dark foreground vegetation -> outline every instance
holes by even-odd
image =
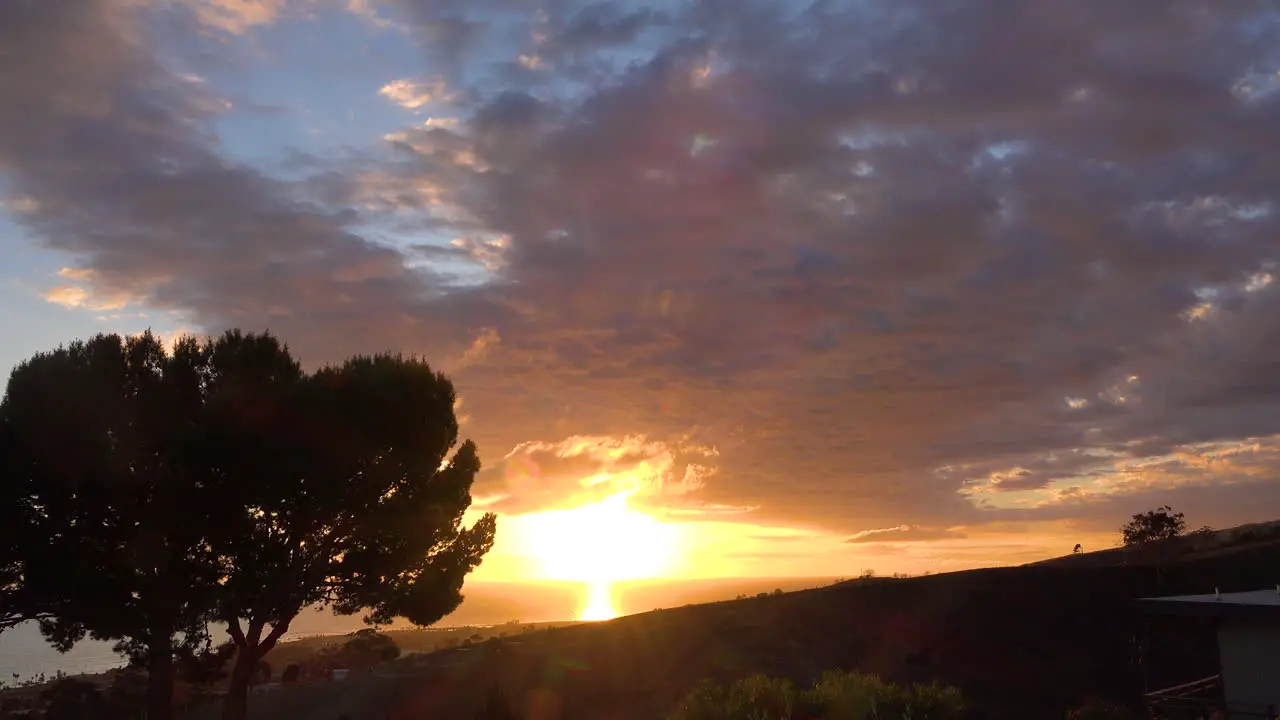
[[[451,381],[418,359],[387,355],[359,356],[308,374],[274,336],[230,332],[203,342],[184,337],[170,349],[150,333],[128,339],[106,334],[37,355],[14,368],[0,405],[0,630],[35,620],[49,643],[63,651],[85,637],[113,642],[134,667],[146,668],[148,720],[172,718],[178,676],[218,672],[230,661],[223,719],[244,719],[249,688],[263,671],[262,663],[304,608],[321,606],[380,625],[401,617],[419,626],[432,624],[459,607],[464,579],[492,546],[495,518],[488,513],[466,528],[462,521],[480,462],[475,444],[459,441]],[[224,638],[210,635],[211,622],[225,628]]]
[[[914,720],[962,720],[964,709],[963,697],[956,688],[936,684],[896,685],[868,675],[835,671],[826,673],[808,689],[801,691],[788,679],[753,675],[725,686],[709,681],[702,682],[686,696],[667,720],[754,720],[761,717],[776,720],[861,720],[875,718]]]
[[[979,570],[907,579],[868,578],[811,590],[656,611],[613,620],[536,632],[400,659],[338,682],[316,683],[251,698],[250,717],[261,720],[416,720],[420,718],[484,718],[492,706],[519,720],[654,720],[678,713],[691,692],[715,683],[731,696],[736,682],[760,674],[792,683],[793,688],[811,688],[832,670],[851,671],[897,686],[954,686],[964,702],[963,717],[1017,720],[1080,718],[1119,720],[1137,718],[1144,681],[1154,688],[1216,673],[1216,647],[1209,627],[1152,623],[1138,616],[1134,599],[1152,595],[1253,589],[1272,586],[1280,558],[1280,537],[1273,526],[1240,532],[1193,535],[1166,546],[1158,557],[1145,549],[1070,556],[1059,561],[1021,567]]]

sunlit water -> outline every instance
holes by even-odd
[[[619,613],[613,602],[613,584],[605,582],[587,584],[582,608],[576,619],[587,621],[599,621],[612,619],[618,617]]]
[[[829,579],[792,579],[664,580],[586,584],[582,583],[474,583],[466,585],[464,602],[458,610],[437,625],[444,627],[494,625],[510,621],[545,622],[573,619],[605,620],[624,615],[700,602],[710,602],[779,588],[790,590],[827,584]],[[47,646],[34,625],[25,625],[0,634],[0,681],[13,685],[15,672],[21,680],[42,673],[50,675],[60,670],[71,674],[101,672],[124,664],[112,651],[110,643],[85,640],[63,655]],[[329,613],[308,611],[293,622],[288,638],[349,633],[363,627],[358,617],[336,617]]]

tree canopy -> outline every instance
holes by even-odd
[[[1183,512],[1174,513],[1170,506],[1166,505],[1146,512],[1134,514],[1129,522],[1122,527],[1122,536],[1125,546],[1141,545],[1170,540],[1180,536],[1184,533],[1186,526]]]
[[[210,434],[221,466],[215,488],[228,520],[217,542],[226,575],[218,594],[217,619],[227,624],[238,653],[226,707],[240,703],[243,678],[288,628],[293,618],[305,607],[325,603],[344,615],[363,611],[367,622],[382,624],[401,617],[422,625],[433,623],[459,606],[463,581],[492,545],[495,528],[493,515],[482,516],[468,529],[462,520],[471,503],[470,489],[480,464],[474,443],[457,443],[454,390],[449,380],[421,361],[386,355],[354,358],[340,366],[322,369],[299,383],[258,382],[272,373],[251,371],[243,387],[224,393],[212,410],[216,431]],[[266,368],[286,366],[268,348],[246,353],[248,360]],[[225,717],[242,717],[238,708]]]
[[[464,526],[472,481],[481,464],[472,442],[459,443],[452,384],[421,360],[388,355],[362,356],[308,375],[274,336],[230,332],[205,343],[185,338],[169,352],[155,336],[101,336],[33,357],[13,371],[0,411],[0,522],[0,623],[38,619],[48,640],[64,649],[86,635],[120,642],[120,650],[149,665],[151,718],[168,718],[175,655],[189,656],[208,644],[208,622],[224,622],[237,651],[224,716],[243,717],[245,694],[260,660],[305,606],[328,605],[341,614],[364,612],[367,623],[384,623],[400,616],[418,624],[431,624],[458,607],[463,580],[493,544],[495,517],[487,514]]]
[[[193,341],[183,341],[169,353],[156,337],[149,334],[124,340],[116,336],[102,336],[37,355],[13,369],[0,409],[0,429],[5,452],[0,502],[7,514],[4,567],[8,576],[0,597],[0,616],[8,623],[37,618],[44,636],[63,651],[86,636],[117,642],[123,653],[147,648],[152,678],[149,713],[164,720],[171,695],[173,646],[200,639],[219,571],[209,552],[210,538],[200,511],[208,496],[198,462],[203,388],[208,379],[204,349]]]

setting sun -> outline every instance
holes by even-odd
[[[612,584],[618,581],[661,577],[671,573],[677,564],[678,527],[661,522],[627,505],[631,492],[620,492],[596,503],[575,508],[542,512],[521,517],[518,526],[522,551],[536,567],[531,569],[544,579],[583,582],[587,587],[579,618],[593,620],[608,619],[617,615],[612,600]]]

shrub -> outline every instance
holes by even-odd
[[[113,716],[108,704],[94,683],[74,678],[62,678],[53,683],[50,687],[41,692],[41,698],[46,704],[43,717],[49,720],[104,720]]]
[[[309,676],[319,676],[327,674],[332,668],[364,669],[397,659],[400,655],[400,649],[391,637],[371,629],[364,629],[347,636],[348,640],[341,645],[327,645],[314,655],[310,660]]]
[[[957,689],[935,683],[911,686],[901,686],[885,682],[873,676],[833,671],[827,673],[810,689],[799,694],[789,680],[756,675],[738,681],[725,688],[704,679],[683,700],[668,720],[959,720],[963,713],[962,699]]]
[[[883,681],[875,676],[835,671],[826,673],[804,697],[804,705],[825,720],[855,720],[889,718],[909,718],[913,720],[956,720],[963,715],[962,697],[956,688],[935,683],[901,686]]]
[[[283,668],[280,678],[281,683],[288,684],[297,683],[300,679],[302,667],[296,662],[291,662]]]
[[[725,688],[706,680],[698,684],[686,697],[670,720],[787,720],[793,717],[798,695],[790,681],[757,674],[740,680]]]

